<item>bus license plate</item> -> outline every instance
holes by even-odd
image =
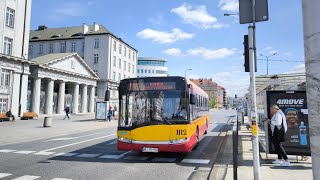
[[[142,148],[142,152],[156,152],[157,153],[158,152],[158,148],[154,148],[144,147]]]

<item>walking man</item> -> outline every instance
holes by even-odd
[[[66,118],[70,119],[69,114],[70,114],[70,110],[69,105],[67,105],[64,110],[65,112],[65,116],[63,120],[67,119]]]
[[[111,106],[109,107],[108,116],[108,120],[111,121],[113,117],[113,111]]]

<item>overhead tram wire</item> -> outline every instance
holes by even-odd
[[[281,59],[283,60],[277,59],[279,60],[273,59],[269,59],[269,61],[273,61],[284,62],[303,62],[305,61],[293,60],[285,60]],[[268,61],[265,59],[258,59],[256,60],[263,61]]]

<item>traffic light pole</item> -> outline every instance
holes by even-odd
[[[251,118],[252,140],[253,158],[254,180],[259,180],[260,178],[260,164],[259,147],[258,132],[257,117],[256,96],[255,72],[255,64],[257,57],[256,53],[256,49],[255,26],[255,0],[252,0],[252,8],[253,22],[251,27],[251,24],[248,28],[249,50],[249,57],[250,71],[251,99]]]
[[[320,151],[320,134],[319,113],[320,105],[319,101],[320,93],[320,73],[319,75],[320,67],[320,56],[319,52],[320,46],[320,24],[318,19],[317,19],[320,15],[319,6],[320,8],[320,0],[302,0],[303,18],[304,41],[305,61],[306,71],[306,75],[307,95],[308,99],[307,103],[308,107],[308,114],[310,138],[310,142],[312,159],[313,179],[318,180],[320,179]]]

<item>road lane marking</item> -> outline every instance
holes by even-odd
[[[123,153],[119,155],[105,155],[98,158],[107,159],[119,159],[123,157],[125,155],[133,151],[131,150],[132,151],[128,151]]]
[[[37,151],[17,151],[12,153],[23,154],[30,154],[35,152]]]
[[[73,179],[60,178],[55,178],[53,179],[51,180],[71,180]]]
[[[128,156],[123,159],[127,160],[146,160],[150,157],[138,156]]]
[[[171,162],[172,163],[176,161],[176,158],[163,158],[160,157],[152,159],[152,161],[159,162]]]
[[[117,140],[115,140],[107,144],[108,145],[116,144],[117,142]]]
[[[36,176],[27,175],[23,176],[13,179],[14,180],[32,180],[40,178],[42,176]]]
[[[51,155],[56,153],[54,152],[43,152],[41,151],[33,154],[38,155]]]
[[[91,136],[99,134],[102,134],[102,132],[98,133],[96,133],[82,136],[72,137],[59,138],[51,139],[43,142],[57,141],[71,140],[80,138],[85,137]]]
[[[210,160],[202,159],[184,159],[180,162],[182,163],[186,163],[201,164],[207,164],[211,161]]]
[[[4,153],[8,153],[16,151],[17,150],[5,149],[1,149],[0,152]]]
[[[0,178],[5,178],[3,177],[11,176],[13,174],[4,173],[0,173]]]
[[[69,157],[79,154],[77,153],[57,153],[59,154],[55,154],[55,156],[61,156],[65,157]]]
[[[44,151],[50,151],[63,148],[66,147],[67,147],[83,143],[96,140],[112,136],[114,136],[117,134],[110,134],[110,135],[99,137],[91,139],[78,142],[74,143],[61,146],[49,149],[43,150],[42,149],[42,153]]]
[[[93,158],[98,156],[101,154],[81,154],[76,157],[89,158]]]

